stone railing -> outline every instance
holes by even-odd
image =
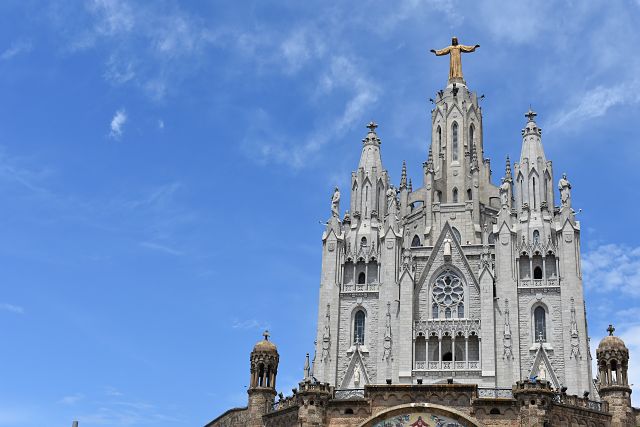
[[[290,407],[297,406],[297,401],[295,397],[296,396],[289,396],[280,399],[272,405],[271,411],[278,411],[290,408]]]
[[[414,338],[420,334],[428,338],[433,333],[439,336],[443,336],[444,332],[448,332],[450,336],[455,336],[459,333],[462,333],[466,338],[473,333],[479,336],[480,326],[480,319],[463,319],[451,318],[447,319],[441,319],[419,320],[414,322]]]
[[[420,361],[414,361],[414,370],[439,371],[447,370],[448,371],[458,370],[463,371],[480,370],[480,361]]]
[[[590,400],[586,398],[582,398],[575,395],[569,395],[558,393],[553,398],[553,403],[560,404],[570,406],[590,409],[595,411],[604,412],[609,412],[608,403],[604,401],[601,402]]]
[[[488,398],[493,399],[500,398],[504,398],[513,399],[513,392],[512,388],[484,388],[478,387],[478,398]]]
[[[537,279],[530,279],[520,279],[520,287],[531,287],[535,288],[548,287],[558,287],[559,283],[558,278]]]
[[[379,283],[359,284],[350,283],[341,285],[341,293],[354,293],[375,292],[379,292],[380,285]]]
[[[364,398],[364,389],[336,389],[334,393],[334,399],[340,400],[359,399]]]

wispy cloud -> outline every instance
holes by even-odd
[[[242,329],[246,330],[251,329],[257,329],[262,330],[269,329],[269,324],[255,319],[248,319],[244,320],[234,319],[232,326],[233,329]]]
[[[8,60],[20,54],[26,53],[30,52],[33,48],[32,42],[25,40],[19,40],[14,42],[13,42],[11,46],[5,50],[0,54],[0,60]]]
[[[168,255],[179,256],[183,255],[182,251],[175,249],[166,245],[161,244],[152,242],[140,242],[140,246],[154,251],[158,251]]]
[[[613,291],[636,297],[640,296],[640,247],[633,247],[617,244],[603,244],[583,253],[582,266],[585,286],[590,290],[600,293],[608,293]]]
[[[110,134],[109,134],[111,138],[118,139],[122,136],[123,132],[123,128],[128,119],[126,113],[124,109],[119,109],[121,110],[117,110],[112,119],[110,125]]]
[[[58,403],[66,405],[71,405],[75,404],[84,399],[84,394],[80,393],[76,393],[71,395],[65,396],[58,401]]]
[[[555,120],[551,122],[548,128],[553,129],[564,127],[564,126],[575,127],[591,119],[599,117],[605,116],[610,108],[623,105],[630,105],[640,103],[640,81],[635,80],[620,83],[612,87],[598,86],[582,93],[579,97],[575,98],[572,103],[556,114]]]
[[[0,303],[0,310],[9,312],[17,314],[24,314],[25,311],[23,307],[21,306],[16,305],[7,303]]]

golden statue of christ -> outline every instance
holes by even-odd
[[[431,52],[438,56],[441,56],[449,54],[450,58],[449,83],[456,82],[464,83],[461,62],[461,52],[473,52],[481,45],[469,46],[459,44],[457,37],[452,37],[452,44],[449,46],[439,50],[431,49]]]

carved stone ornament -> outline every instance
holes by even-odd
[[[328,245],[328,250],[329,252],[333,252],[335,249],[335,242],[329,242]]]
[[[326,362],[330,360],[330,349],[331,345],[330,328],[330,304],[327,304],[327,309],[325,319],[324,331],[322,341],[322,350],[321,361]]]

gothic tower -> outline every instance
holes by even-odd
[[[597,358],[599,385],[599,394],[601,398],[609,404],[609,411],[612,415],[612,425],[623,427],[631,427],[636,425],[630,397],[632,391],[628,382],[628,368],[629,352],[625,344],[620,338],[613,335],[615,329],[610,324],[608,329],[609,335],[602,339],[596,351]]]
[[[260,427],[263,425],[262,416],[270,411],[276,395],[276,380],[279,357],[275,344],[268,340],[269,334],[265,330],[264,339],[256,343],[250,356],[250,382],[248,392],[249,396],[247,426]]]

